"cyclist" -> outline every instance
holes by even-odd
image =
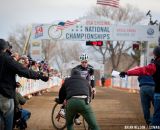
[[[82,114],[84,118],[87,122],[92,130],[99,130],[98,123],[97,125],[96,119],[89,103],[90,103],[89,96],[90,98],[91,92],[91,88],[87,80],[81,77],[80,72],[80,71],[76,69],[72,69],[71,73],[71,77],[65,80],[60,89],[59,94],[59,100],[61,103],[65,101],[63,100],[67,100],[66,109],[66,116],[67,130],[73,130],[73,119],[74,119],[76,114],[78,113]]]
[[[76,66],[77,67],[72,68],[75,69],[76,69],[80,71],[81,77],[82,77],[88,80],[91,87],[92,87],[92,91],[94,95],[96,92],[95,86],[94,75],[94,70],[93,66],[92,66],[88,64],[88,60],[89,58],[87,54],[84,53],[80,55],[80,58],[81,64]],[[75,121],[74,119],[76,125],[80,125],[81,123],[82,122],[78,119],[79,117],[78,113],[77,115],[76,113],[75,119]],[[60,112],[62,116],[65,116],[64,107],[65,106],[63,106]]]
[[[83,77],[88,80],[91,86],[94,93],[96,93],[95,85],[94,76],[94,70],[93,66],[92,66],[88,64],[88,60],[89,58],[87,54],[83,53],[84,54],[81,54],[80,58],[81,64],[75,67],[76,70],[77,68],[80,72],[82,77]]]
[[[81,77],[82,77],[88,80],[90,85],[91,85],[93,94],[97,93],[96,92],[95,86],[94,75],[94,70],[93,65],[92,67],[89,63],[88,65],[88,60],[89,58],[87,54],[86,53],[82,53],[80,56],[80,58],[81,64],[76,66],[74,69],[78,69],[80,72],[81,73]],[[78,113],[75,118],[75,122],[77,125],[81,124],[81,121],[78,119],[79,117]]]
[[[139,67],[134,69],[129,70],[126,72],[122,72],[120,73],[120,77],[125,77],[125,75],[132,76],[149,75],[151,75],[152,76],[155,83],[154,100],[154,111],[153,118],[151,122],[151,125],[155,126],[159,126],[160,124],[160,79],[159,81],[160,73],[160,46],[156,46],[153,51],[154,59],[153,63],[151,63],[148,65],[143,67]]]

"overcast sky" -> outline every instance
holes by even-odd
[[[10,32],[13,32],[17,26],[22,25],[28,25],[34,23],[50,23],[56,20],[71,20],[76,19],[83,16],[89,11],[91,7],[96,6],[96,0],[0,0],[0,38],[7,38]],[[120,0],[120,5],[124,5],[128,3],[138,8],[142,11],[146,13],[147,13],[148,10],[151,10],[151,13],[153,17],[153,20],[158,20],[160,23],[160,0]]]

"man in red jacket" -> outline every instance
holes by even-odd
[[[146,66],[142,67],[134,68],[136,69],[129,70],[125,72],[121,72],[120,75],[120,77],[125,77],[125,75],[132,76],[149,75],[151,75],[152,76],[155,83],[154,100],[154,112],[152,122],[151,124],[154,128],[154,126],[158,127],[159,130],[160,126],[160,46],[156,46],[153,51],[154,57],[154,61]]]

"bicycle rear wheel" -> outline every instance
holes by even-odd
[[[53,126],[54,127],[58,130],[63,130],[66,126],[66,121],[65,117],[61,116],[59,112],[60,112],[62,105],[63,104],[59,104],[57,103],[53,106],[51,118]]]

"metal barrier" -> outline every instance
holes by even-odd
[[[36,80],[28,79],[22,77],[18,77],[17,75],[16,81],[20,83],[22,86],[23,87],[18,88],[18,90],[23,96],[35,93],[40,91],[45,90],[52,87],[56,86],[60,86],[62,82],[62,79],[58,77],[51,77],[48,82],[44,82],[40,80]]]
[[[137,78],[139,77],[135,76],[131,76],[131,77],[122,78],[118,77],[112,78],[112,87],[120,88],[130,90],[136,90],[137,91],[138,90],[139,92],[139,84]]]

